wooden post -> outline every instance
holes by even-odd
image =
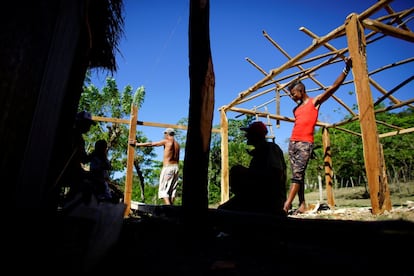
[[[194,226],[198,226],[205,222],[208,211],[208,168],[214,107],[215,98],[214,97],[215,78],[210,45],[209,20],[210,16],[210,4],[209,0],[190,0],[189,39],[189,68],[190,94],[188,120],[188,128],[185,151],[183,174],[182,204],[185,218],[191,221]]]
[[[321,175],[318,172],[317,180],[318,179],[319,196],[319,202],[322,202],[323,200],[323,194],[322,179]]]
[[[277,89],[277,85],[275,89],[276,97],[276,114],[279,115],[281,114],[280,109],[280,103],[281,99],[280,90]],[[280,128],[280,120],[276,120],[276,127],[279,128]]]
[[[126,179],[125,181],[124,202],[126,206],[124,214],[124,217],[128,217],[130,213],[132,193],[133,168],[133,165],[135,153],[135,147],[128,144],[127,157]],[[136,127],[138,108],[135,104],[131,104],[131,113],[129,125],[130,125],[129,134],[128,140],[136,140]]]
[[[382,181],[380,181],[381,186],[379,188],[380,191],[379,196],[379,202],[380,206],[383,206],[383,209],[389,211],[392,209],[392,205],[390,195],[390,191],[389,189],[387,176],[386,169],[386,165],[384,157],[383,148],[382,144],[380,144],[380,157],[382,168],[381,170],[382,174]]]
[[[223,108],[220,110],[221,118],[221,128],[220,126],[221,134],[221,203],[222,203],[226,202],[229,198],[229,178],[228,155],[228,122],[226,114]]]
[[[330,142],[329,133],[328,129],[324,127],[323,130],[322,138],[324,155],[324,164],[325,178],[327,197],[327,201],[328,205],[332,208],[334,208],[335,204],[335,202],[333,194],[333,183],[332,178],[333,180],[332,162],[331,149]]]
[[[345,26],[349,51],[353,64],[352,73],[353,71],[354,81],[358,104],[363,147],[364,159],[365,166],[370,195],[372,210],[372,214],[379,214],[383,212],[383,204],[380,205],[379,198],[380,189],[383,185],[383,179],[382,177],[379,138],[375,119],[375,115],[372,94],[370,89],[366,58],[366,44],[364,30],[358,19],[357,14],[352,14],[347,18]]]

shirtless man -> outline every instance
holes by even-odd
[[[164,146],[163,161],[163,166],[160,174],[158,195],[160,199],[163,199],[166,205],[173,205],[177,188],[178,183],[179,165],[179,161],[180,147],[178,142],[174,139],[175,131],[171,128],[167,128],[164,132],[164,139],[156,142],[152,142],[138,143],[134,140],[129,141],[129,144],[135,146],[149,147],[153,147]]]

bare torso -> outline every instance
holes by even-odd
[[[163,164],[164,166],[173,164],[177,164],[179,163],[179,159],[180,147],[177,141],[171,137],[170,137],[165,140],[167,140],[164,145]]]
[[[164,134],[164,139],[161,140],[156,142],[151,142],[137,143],[136,140],[132,140],[129,142],[131,145],[148,147],[154,146],[157,147],[162,146],[164,147],[163,158],[163,166],[165,166],[173,164],[177,164],[179,163],[180,153],[180,147],[179,143],[175,140],[173,136],[170,136],[166,134]]]

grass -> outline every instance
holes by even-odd
[[[333,193],[334,193],[335,206],[340,208],[353,207],[370,207],[371,205],[370,197],[369,192],[365,187],[351,187],[349,188],[344,188],[334,189]],[[407,206],[409,201],[414,201],[414,182],[409,183],[405,183],[393,184],[389,185],[391,203],[393,207]],[[323,190],[322,195],[322,201],[320,201],[320,195],[319,191],[309,192],[305,194],[306,201],[310,204],[320,202],[327,202],[326,191],[327,190]]]
[[[410,182],[406,183],[389,184],[390,194],[390,198],[392,206],[392,211],[379,215],[372,215],[370,210],[371,206],[369,191],[363,186],[344,188],[338,188],[333,191],[334,195],[335,207],[333,210],[318,212],[307,212],[299,217],[335,219],[368,220],[368,221],[377,220],[393,220],[400,219],[412,221],[414,222],[414,182]],[[320,198],[320,192],[316,190],[310,192],[306,192],[305,197],[308,206],[308,210],[313,210],[318,203],[327,203],[326,189],[323,189],[322,194],[322,201]],[[294,210],[298,207],[298,197],[296,196],[292,206]],[[218,204],[219,203],[208,206],[211,208],[217,208]]]
[[[409,183],[401,183],[389,185],[390,193],[390,198],[392,206],[391,210],[378,215],[373,215],[371,212],[371,203],[369,191],[364,187],[358,187],[334,189],[334,194],[335,208],[331,210],[318,212],[313,211],[318,202],[321,203],[327,203],[326,190],[323,189],[321,201],[319,191],[309,192],[305,194],[306,201],[309,208],[307,212],[298,216],[306,218],[344,219],[347,220],[362,220],[366,221],[381,220],[401,220],[414,221],[414,182]],[[294,209],[297,202],[297,197],[294,203]]]

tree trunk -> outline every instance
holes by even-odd
[[[190,5],[189,28],[189,64],[190,88],[189,117],[184,163],[183,176],[183,208],[184,212],[191,220],[200,219],[207,214],[208,206],[208,164],[210,147],[212,124],[214,105],[214,93],[215,79],[211,55],[209,32],[209,0],[191,0]]]

